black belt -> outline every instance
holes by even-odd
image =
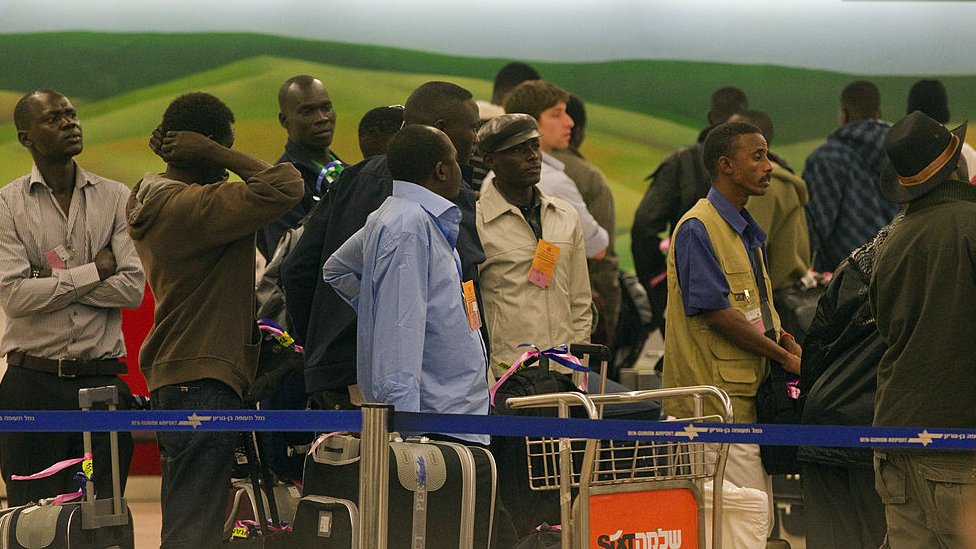
[[[94,360],[58,359],[50,359],[37,357],[18,352],[9,352],[6,357],[8,365],[57,375],[68,378],[80,376],[109,375],[125,374],[127,370],[126,364],[122,362],[117,358]]]

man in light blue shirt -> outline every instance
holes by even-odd
[[[365,400],[390,404],[398,411],[487,415],[489,411],[486,351],[478,328],[481,324],[472,288],[462,288],[460,260],[455,249],[462,212],[451,202],[458,194],[462,178],[455,148],[444,133],[430,126],[414,125],[401,129],[390,141],[387,157],[393,180],[393,194],[369,217],[365,225],[324,262],[323,277],[356,310],[359,317],[357,340],[357,378]],[[459,434],[462,440],[486,444],[488,436]]]

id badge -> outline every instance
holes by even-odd
[[[762,317],[761,308],[756,308],[750,310],[745,313],[746,318],[760,333],[765,334],[766,331]]]
[[[48,264],[51,269],[66,269],[67,261],[71,259],[72,255],[67,251],[63,245],[58,245],[58,246],[44,254],[44,256]]]
[[[465,309],[469,325],[469,330],[474,331],[480,329],[482,325],[482,322],[474,288],[473,280],[463,282],[462,287]]]
[[[529,282],[541,288],[546,288],[549,284],[554,273],[561,249],[556,245],[540,239],[530,269],[528,277]]]

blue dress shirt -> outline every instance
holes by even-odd
[[[366,224],[336,251],[323,265],[323,277],[357,312],[357,380],[366,401],[390,404],[398,411],[487,415],[489,411],[486,353],[479,329],[470,330],[462,293],[460,260],[455,249],[462,212],[451,202],[415,183],[393,181],[393,195],[367,218]],[[483,435],[452,434],[466,440],[486,444],[490,438]]]
[[[730,291],[726,276],[712,248],[711,241],[703,223],[697,219],[693,218],[685,221],[674,236],[675,258],[678,280],[682,293],[685,316],[693,316],[705,311],[729,308],[728,296]],[[765,257],[764,243],[767,236],[745,208],[738,212],[727,198],[713,187],[709,191],[706,197],[716,209],[720,215],[740,237],[756,272],[755,259],[752,250],[761,246]]]

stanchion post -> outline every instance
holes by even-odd
[[[389,482],[389,432],[393,407],[385,404],[366,403],[362,406],[363,422],[362,420],[359,496],[361,518],[359,535],[359,548],[387,549]]]

